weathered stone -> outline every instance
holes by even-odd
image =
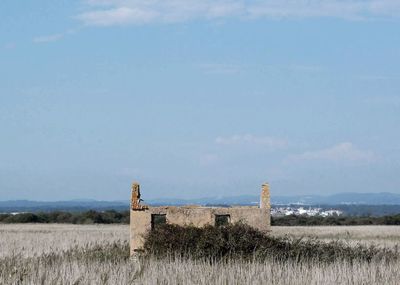
[[[269,185],[268,183],[264,183],[263,185],[262,183],[262,189],[260,199],[260,208],[265,208],[270,209],[270,194]]]
[[[137,182],[133,182],[135,183],[132,183],[131,203],[131,210],[136,211],[144,210],[148,209],[148,207],[144,205],[141,205],[142,198],[141,200],[140,197],[141,197],[140,190],[140,186]]]

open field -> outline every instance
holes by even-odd
[[[109,243],[117,241],[128,242],[129,238],[129,225],[83,225],[49,224],[0,224],[0,258],[15,253],[19,253],[26,257],[65,250],[78,246],[91,246],[97,244]],[[394,247],[400,243],[400,226],[326,226],[304,227],[300,226],[298,227],[272,227],[272,234],[276,236],[282,236],[287,235],[295,237],[302,237],[317,238],[321,240],[339,240],[353,244],[360,242],[364,244],[373,244],[382,247]]]
[[[272,227],[272,234],[276,236],[281,236],[288,235],[294,237],[316,238],[320,240],[330,241],[333,240],[339,240],[346,243],[353,244],[361,243],[367,245],[374,245],[380,247],[388,247],[392,248],[398,246],[400,243],[400,226],[309,226],[311,227],[303,226],[296,226],[292,227],[288,226]]]
[[[162,259],[148,258],[133,261],[128,258],[128,243],[129,233],[127,225],[95,225],[13,224],[0,226],[0,284],[397,284],[400,279],[400,261],[387,262],[383,261],[361,262],[338,262],[328,263],[281,261],[232,260],[212,263],[202,260],[185,260],[175,257]],[[305,236],[320,238],[325,240],[343,239],[355,245],[357,241],[392,247],[400,241],[400,227],[380,226],[364,227],[274,227],[272,233],[278,236],[288,234],[298,237]]]
[[[76,247],[92,246],[121,241],[122,242],[128,242],[129,238],[129,226],[125,225],[79,225],[57,224],[0,224],[0,257],[9,256],[13,254],[20,254],[25,257],[30,257],[40,255],[46,253],[58,253]]]

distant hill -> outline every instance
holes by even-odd
[[[383,192],[381,193],[340,193],[326,196],[320,195],[277,196],[272,195],[271,202],[274,205],[334,205],[400,205],[400,194]],[[100,211],[113,209],[116,210],[129,210],[129,200],[123,201],[100,201],[88,199],[80,199],[82,200],[59,201],[49,202],[24,200],[4,201],[0,201],[0,212],[22,212],[53,211],[57,210],[62,211],[83,211],[91,209]],[[258,205],[259,201],[259,196],[251,195],[244,195],[240,196],[220,197],[213,197],[194,199],[155,199],[145,200],[146,204],[154,206],[165,205],[186,205],[191,204],[195,205],[212,206],[247,205]]]

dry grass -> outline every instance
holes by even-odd
[[[272,234],[276,236],[281,236],[288,235],[294,237],[301,237],[316,238],[320,240],[330,241],[333,240],[339,240],[351,244],[360,243],[366,245],[375,245],[379,247],[393,248],[399,245],[400,239],[400,226],[307,226],[297,226],[291,227],[285,226],[278,226],[276,227],[272,227]]]
[[[129,240],[129,226],[125,225],[79,225],[57,224],[0,224],[0,258],[14,254],[21,254],[25,257],[37,256],[46,253],[57,253],[75,247],[82,247],[88,245],[104,244],[104,243]]]
[[[290,262],[281,262],[267,261],[262,263],[258,262],[248,262],[237,260],[224,263],[212,263],[205,261],[184,260],[177,258],[161,259],[163,260],[149,259],[135,262],[127,260],[122,260],[118,263],[112,262],[69,260],[65,259],[58,262],[47,262],[35,260],[31,261],[18,272],[14,271],[9,275],[0,274],[0,284],[203,284],[288,284],[397,284],[400,277],[399,263],[390,264],[382,263],[348,263],[344,262],[328,264],[317,264],[313,263],[301,264]]]
[[[370,263],[357,261],[352,263],[346,262],[321,263],[311,262],[280,262],[269,260],[264,262],[258,261],[230,260],[223,262],[212,262],[201,260],[185,260],[173,257],[162,259],[149,258],[132,261],[127,258],[127,243],[129,236],[128,225],[0,225],[0,284],[199,284],[397,284],[400,279],[400,261],[384,262],[374,261]],[[400,227],[389,227],[374,226],[370,227],[273,227],[273,235],[291,234],[298,237],[304,235],[326,239],[346,239],[353,242],[357,240],[379,242],[392,246],[400,240]]]

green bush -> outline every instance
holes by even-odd
[[[46,222],[44,218],[41,216],[36,214],[30,213],[20,213],[22,214],[14,215],[10,215],[2,221],[5,223],[42,223]]]
[[[202,228],[198,228],[191,226],[184,227],[166,224],[158,227],[148,233],[145,239],[144,249],[147,254],[163,257],[170,255],[189,256],[195,258],[207,258],[216,259],[228,257],[250,258],[248,259],[259,258],[263,259],[270,258],[277,260],[287,260],[306,261],[332,262],[336,260],[359,260],[370,261],[374,259],[397,259],[397,253],[373,247],[366,247],[359,245],[355,247],[334,241],[328,243],[315,240],[310,240],[294,239],[287,237],[274,237],[263,233],[249,226],[242,224],[235,224],[222,227],[207,226]]]

